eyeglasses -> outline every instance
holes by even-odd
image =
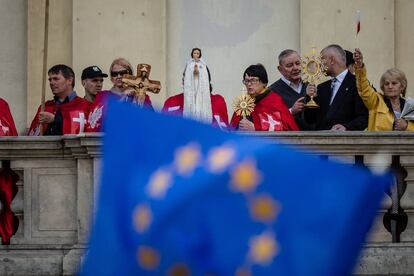
[[[256,84],[260,81],[259,78],[252,78],[250,79],[246,79],[242,80],[242,82],[244,85],[255,84]]]
[[[110,73],[111,77],[116,77],[121,76],[121,77],[127,74],[130,74],[130,71],[128,70],[123,70],[121,71],[111,71]]]

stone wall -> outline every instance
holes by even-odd
[[[0,160],[11,160],[11,167],[20,177],[18,184],[19,190],[12,204],[12,208],[19,218],[20,224],[16,235],[12,237],[11,244],[0,246],[0,275],[75,275],[79,262],[87,243],[89,226],[94,200],[94,184],[99,172],[99,150],[100,140],[95,135],[82,138],[68,137],[48,137],[34,138],[30,137],[8,138],[0,138]]]

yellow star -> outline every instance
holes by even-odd
[[[175,265],[170,268],[167,275],[170,276],[189,276],[191,275],[190,271],[186,265],[180,263]]]
[[[144,204],[141,204],[136,207],[133,213],[133,224],[136,231],[140,234],[141,234],[148,230],[149,227],[152,222],[152,212],[148,205]]]
[[[250,241],[249,259],[253,262],[259,264],[263,265],[270,264],[278,252],[278,247],[276,242],[272,234],[268,233],[263,233],[263,234],[253,237]]]
[[[251,214],[254,219],[263,222],[270,222],[274,220],[279,210],[280,209],[278,203],[274,201],[272,197],[268,195],[262,195],[253,199],[253,200],[250,204],[250,212]]]
[[[153,198],[160,199],[164,198],[169,188],[171,187],[172,183],[172,178],[171,173],[165,170],[161,169],[159,169],[152,175],[150,179],[146,190],[149,196]]]
[[[236,153],[234,149],[234,148],[227,146],[220,146],[222,147],[217,147],[212,149],[209,154],[208,159],[208,166],[209,170],[213,173],[219,173],[223,171],[234,161]]]
[[[251,160],[246,160],[236,166],[231,172],[231,184],[232,190],[245,193],[253,191],[259,184],[261,177],[259,171],[257,170],[255,162]]]
[[[250,276],[252,275],[250,271],[248,269],[244,268],[241,268],[237,269],[237,270],[235,274],[235,276]]]
[[[140,246],[137,253],[138,263],[140,267],[146,270],[156,270],[160,263],[160,256],[158,252],[154,249],[150,247],[146,246]]]
[[[191,174],[196,167],[200,161],[201,155],[200,151],[200,147],[196,144],[192,143],[180,148],[176,151],[175,158],[175,163],[177,167],[177,170],[178,174],[187,176]]]

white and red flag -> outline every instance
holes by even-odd
[[[356,35],[358,35],[361,29],[361,11],[359,10],[357,10],[356,15]]]

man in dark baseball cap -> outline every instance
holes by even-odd
[[[84,86],[85,92],[85,99],[91,102],[93,102],[95,98],[97,93],[102,90],[103,82],[103,78],[104,78],[108,77],[108,75],[102,72],[102,71],[98,66],[94,65],[95,66],[90,66],[86,68],[82,71],[81,80],[82,78],[82,85]]]

